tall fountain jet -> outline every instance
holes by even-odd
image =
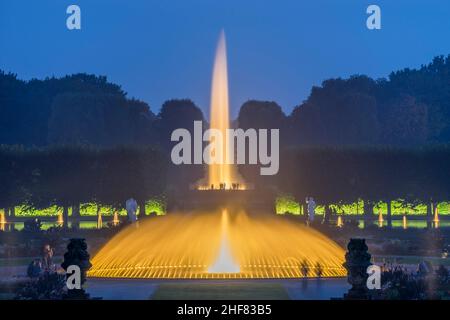
[[[230,126],[229,111],[228,81],[227,62],[225,32],[222,30],[220,34],[216,52],[215,61],[213,71],[211,95],[210,114],[210,128],[219,130],[225,139],[227,130]],[[235,165],[231,164],[222,163],[220,164],[210,164],[208,167],[208,187],[212,187],[217,188],[220,184],[224,184],[227,189],[234,183],[238,183],[242,184],[242,179],[238,173]],[[227,155],[233,154],[229,149],[227,140],[223,142],[222,149],[223,159],[227,159]]]
[[[94,257],[88,275],[94,277],[133,278],[213,279],[258,278],[334,277],[347,275],[343,265],[345,251],[334,242],[314,229],[271,215],[248,215],[244,209],[232,209],[225,208],[211,212],[202,210],[203,205],[209,206],[209,201],[197,203],[197,209],[187,214],[170,214],[160,219],[150,219],[140,222],[139,228],[130,225],[111,239]],[[219,130],[226,139],[226,130],[230,127],[228,93],[227,65],[225,36],[222,30],[218,44],[213,72],[210,121],[211,128]],[[207,176],[195,186],[201,190],[210,189],[212,184],[216,190],[220,184],[226,184],[228,190],[233,183],[242,184],[240,189],[249,189],[249,185],[243,186],[235,164],[217,164],[209,164]],[[302,273],[301,265],[304,261],[308,263],[310,270],[307,275]],[[226,154],[228,150],[225,143],[222,151]]]

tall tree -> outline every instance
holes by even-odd
[[[52,106],[52,112],[49,121],[49,130],[48,139],[51,144],[84,144],[102,146],[110,146],[128,144],[141,144],[152,141],[152,124],[154,117],[147,105],[141,102],[134,100],[130,102],[121,95],[80,93],[67,93],[55,97]]]
[[[185,99],[167,100],[163,105],[158,115],[156,126],[161,147],[164,149],[169,157],[173,146],[178,142],[171,142],[171,133],[176,129],[183,128],[189,130],[193,139],[194,121],[203,121],[204,127],[207,127],[202,112],[191,100]],[[168,181],[171,187],[177,188],[187,189],[189,185],[194,183],[203,177],[205,173],[203,165],[193,165],[195,164],[177,166],[171,163],[169,172]],[[191,152],[193,152],[193,144],[191,144],[192,149]]]
[[[390,102],[382,109],[384,112],[382,119],[381,142],[384,144],[390,144],[404,146],[422,145],[426,143],[428,136],[428,107],[422,103],[418,103],[414,97],[407,95],[403,95]]]
[[[364,76],[355,76],[348,80],[336,79],[324,81],[321,87],[314,87],[309,98],[301,105],[295,108],[290,116],[290,130],[293,144],[312,145],[362,145],[373,144],[378,141],[379,129],[377,117],[377,105],[376,100],[372,95],[376,89],[376,83],[371,79]]]

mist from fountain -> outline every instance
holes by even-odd
[[[210,128],[219,131],[224,139],[222,145],[217,147],[222,149],[213,152],[221,154],[223,159],[227,159],[234,154],[225,138],[227,137],[227,131],[230,127],[229,104],[228,79],[228,73],[225,32],[222,30],[219,37],[216,52],[212,78],[210,110]],[[207,178],[200,183],[199,189],[203,190],[212,188],[219,189],[221,185],[226,189],[230,189],[233,184],[239,184],[244,190],[244,182],[242,178],[239,174],[235,165],[229,164],[225,161],[221,163],[213,163],[208,166],[208,171]]]
[[[330,239],[312,228],[273,215],[249,216],[245,211],[227,212],[225,216],[221,210],[214,212],[173,213],[140,221],[140,226],[129,226],[111,239],[92,259],[93,266],[89,272],[90,277],[141,278],[212,278],[216,279],[237,278],[287,278],[304,277],[299,266],[305,262],[310,268],[309,277],[317,276],[316,266],[320,265],[323,269],[322,276],[327,277],[345,276],[345,270],[342,266],[344,259],[344,250]]]
[[[249,216],[244,210],[232,212],[224,210],[203,212],[199,209],[192,212],[170,213],[166,216],[142,220],[139,225],[128,226],[109,241],[95,256],[92,261],[93,266],[88,273],[90,277],[136,278],[285,278],[304,277],[300,266],[308,265],[307,277],[323,276],[328,277],[344,276],[346,272],[342,265],[344,261],[344,251],[336,243],[312,228],[272,215]],[[210,124],[212,129],[220,130],[223,137],[230,125],[229,118],[228,81],[225,34],[222,30],[217,48],[212,80]],[[207,177],[198,186],[198,190],[217,189],[228,189],[234,184],[242,185],[235,190],[246,189],[243,180],[239,175],[235,164],[209,164]],[[221,152],[226,155],[230,152],[228,143],[224,143]]]

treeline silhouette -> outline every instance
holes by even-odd
[[[140,147],[119,147],[107,149],[100,149],[88,147],[58,147],[25,149],[13,146],[0,146],[0,208],[10,208],[20,205],[24,205],[34,208],[45,208],[55,205],[63,208],[66,215],[70,207],[79,208],[80,204],[93,202],[117,208],[123,208],[126,200],[132,197],[137,200],[141,208],[145,210],[145,202],[153,197],[161,195],[165,189],[166,179],[167,160],[162,153],[152,148]]]
[[[363,75],[327,80],[319,87],[313,87],[310,96],[287,116],[276,102],[250,100],[243,104],[233,125],[242,128],[279,128],[281,137],[280,173],[276,176],[260,176],[258,166],[239,166],[245,179],[260,186],[274,185],[293,194],[300,200],[313,195],[320,203],[351,202],[358,198],[373,201],[402,198],[411,201],[437,201],[450,199],[449,181],[450,159],[447,145],[450,141],[450,56],[440,56],[418,69],[406,69],[391,73],[388,78],[375,80]],[[202,165],[174,166],[168,157],[173,144],[169,138],[174,129],[185,128],[193,132],[193,120],[206,120],[202,110],[189,99],[169,100],[163,104],[158,114],[154,114],[146,103],[135,99],[129,99],[120,86],[107,81],[106,77],[83,74],[40,80],[21,81],[15,74],[0,72],[0,144],[6,145],[0,149],[0,208],[26,203],[39,208],[54,204],[66,207],[91,201],[108,204],[120,203],[132,196],[142,202],[152,195],[171,189],[179,190],[202,178],[205,173]]]
[[[428,203],[428,214],[431,214],[431,204],[450,200],[450,147],[437,147],[414,149],[384,148],[298,148],[285,150],[280,156],[281,161],[280,172],[275,182],[279,189],[291,194],[303,204],[306,197],[313,196],[321,205],[340,204],[350,204],[362,199],[365,205],[364,212],[372,213],[374,204],[378,202],[390,203],[394,200],[401,199],[405,208],[411,208],[420,203]]]
[[[251,100],[243,104],[235,125],[245,128],[280,128],[283,144],[293,146],[389,145],[400,146],[415,146],[446,143],[450,143],[450,57],[438,56],[429,64],[416,69],[406,69],[391,73],[388,78],[375,80],[363,75],[356,75],[346,79],[337,78],[324,81],[320,87],[313,87],[309,97],[287,116],[277,103]],[[201,120],[205,118],[200,108],[189,100],[172,100],[165,102],[156,116],[145,102],[128,98],[120,86],[107,81],[106,77],[83,74],[40,80],[21,81],[13,74],[0,72],[0,144],[15,144],[27,146],[43,146],[57,144],[79,144],[99,146],[134,145],[160,145],[168,147],[169,141],[168,136],[173,128],[191,128],[193,120]]]
[[[168,184],[168,172],[171,168],[170,161],[161,151],[144,147],[120,147],[100,149],[89,147],[54,147],[26,149],[13,146],[0,146],[0,208],[10,208],[20,205],[26,205],[35,208],[45,208],[55,205],[63,208],[66,215],[68,207],[79,208],[80,204],[93,202],[122,209],[126,200],[131,197],[136,198],[142,209],[147,200],[164,194],[177,195],[170,188],[175,187],[177,191],[187,190],[189,184],[176,180],[172,185]],[[325,205],[338,204],[350,204],[362,199],[365,205],[364,212],[372,213],[374,204],[381,201],[387,203],[402,198],[405,207],[412,207],[420,203],[428,203],[431,216],[431,204],[450,200],[450,147],[439,147],[415,149],[384,148],[349,148],[343,147],[323,148],[288,148],[283,150],[280,156],[281,161],[279,174],[274,176],[261,176],[256,172],[247,171],[245,166],[240,169],[246,180],[254,182],[257,188],[276,186],[280,192],[293,195],[302,204],[306,197],[314,197],[318,204]],[[190,170],[190,166],[182,166],[177,173]]]

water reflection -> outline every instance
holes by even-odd
[[[97,227],[97,221],[81,221],[79,222],[69,222],[68,224],[69,228],[70,228],[78,224],[79,224],[79,229],[96,229]],[[19,231],[23,230],[24,226],[24,222],[12,222],[10,223],[6,223],[5,228],[5,230],[11,230],[12,228],[18,231]],[[52,227],[59,227],[62,225],[58,222],[41,222],[41,229],[43,230],[47,230],[51,228]]]
[[[418,229],[423,228],[427,228],[427,219],[421,219],[419,220],[415,219],[396,219],[391,221],[392,228],[397,228],[401,229],[414,228]],[[388,226],[388,221],[384,220],[381,225],[379,220],[374,221],[366,223],[363,219],[357,220],[359,229],[363,229],[368,226],[374,226],[383,227],[383,228]],[[450,220],[446,221],[441,219],[438,223],[433,223],[433,227],[446,228],[450,227]]]

